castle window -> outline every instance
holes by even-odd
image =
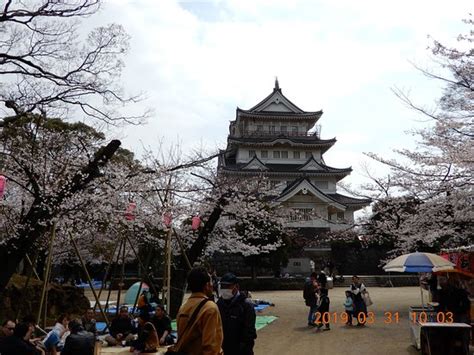
[[[272,125],[271,127],[270,125],[270,131],[271,133],[275,133],[276,131],[276,126]]]
[[[293,151],[293,158],[296,159],[300,159],[300,152],[298,151]]]
[[[263,132],[263,125],[257,125],[257,132]]]
[[[254,150],[249,150],[249,158],[253,158],[256,154],[256,151]]]
[[[281,126],[280,129],[281,134],[282,133],[286,133],[287,131],[287,126]]]
[[[280,159],[280,151],[273,151],[273,158],[276,159]]]
[[[344,218],[344,212],[338,212],[337,215],[337,219],[340,220],[344,220],[345,216]]]
[[[268,158],[268,151],[264,150],[262,150],[261,153],[261,157],[264,158]]]
[[[306,159],[308,159],[312,157],[312,152],[308,152],[304,153],[306,154]]]
[[[297,135],[298,131],[298,127],[297,126],[293,126],[292,129],[292,133],[296,135]]]
[[[288,151],[281,151],[281,158],[284,159],[288,159]]]

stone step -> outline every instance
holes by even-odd
[[[395,287],[410,286],[415,286],[419,285],[418,276],[414,275],[406,274],[408,275],[390,275],[392,276],[384,275],[361,275],[360,278],[366,287],[382,287],[391,285]],[[352,284],[352,279],[351,275],[343,275],[344,279],[342,282],[334,281],[334,287],[348,287]]]

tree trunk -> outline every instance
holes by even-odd
[[[200,258],[207,244],[208,238],[211,233],[214,229],[221,215],[223,210],[222,206],[226,203],[225,201],[226,195],[223,195],[217,202],[217,203],[203,227],[200,231],[197,238],[189,250],[187,254],[190,264],[192,265]],[[175,318],[182,303],[184,295],[184,291],[186,286],[188,269],[187,264],[183,255],[178,258],[176,268],[172,269],[171,276],[171,296],[170,294],[171,303],[169,313],[170,317]]]
[[[58,212],[57,209],[65,198],[84,189],[88,183],[100,175],[100,167],[105,166],[115,153],[120,146],[120,141],[116,140],[112,140],[108,145],[100,148],[96,153],[93,160],[86,166],[74,175],[69,184],[66,185],[52,197],[48,198],[36,197],[29,211],[22,219],[18,234],[0,247],[0,297],[2,292],[6,287],[11,277],[15,272],[18,266],[27,253],[36,248],[36,243],[50,228],[52,218],[56,216]]]

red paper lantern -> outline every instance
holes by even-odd
[[[194,216],[192,219],[192,225],[191,223],[192,230],[196,230],[200,227],[201,223],[201,220],[199,216]]]
[[[0,199],[2,199],[4,195],[6,183],[6,177],[2,175],[0,175]]]
[[[134,212],[137,206],[136,203],[132,202],[130,202],[125,213],[125,218],[130,221],[135,220],[135,216]]]
[[[167,212],[166,211],[163,215],[163,222],[165,226],[169,228],[171,226],[172,222],[172,217],[171,213]]]

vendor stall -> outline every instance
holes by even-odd
[[[451,354],[451,352],[438,352],[439,348],[430,343],[430,339],[435,339],[428,334],[435,333],[440,337],[445,336],[446,341],[445,348],[456,351],[452,354],[468,354],[469,336],[466,343],[465,335],[463,335],[461,344],[453,337],[448,336],[451,332],[456,331],[460,334],[470,333],[471,326],[463,323],[454,323],[452,314],[439,312],[434,308],[432,304],[425,304],[420,277],[421,306],[410,306],[409,313],[410,328],[412,343],[417,349],[422,349],[422,354]],[[455,264],[445,258],[429,253],[417,253],[406,254],[398,257],[386,264],[383,268],[386,272],[398,272],[429,273],[450,271],[454,269]]]

